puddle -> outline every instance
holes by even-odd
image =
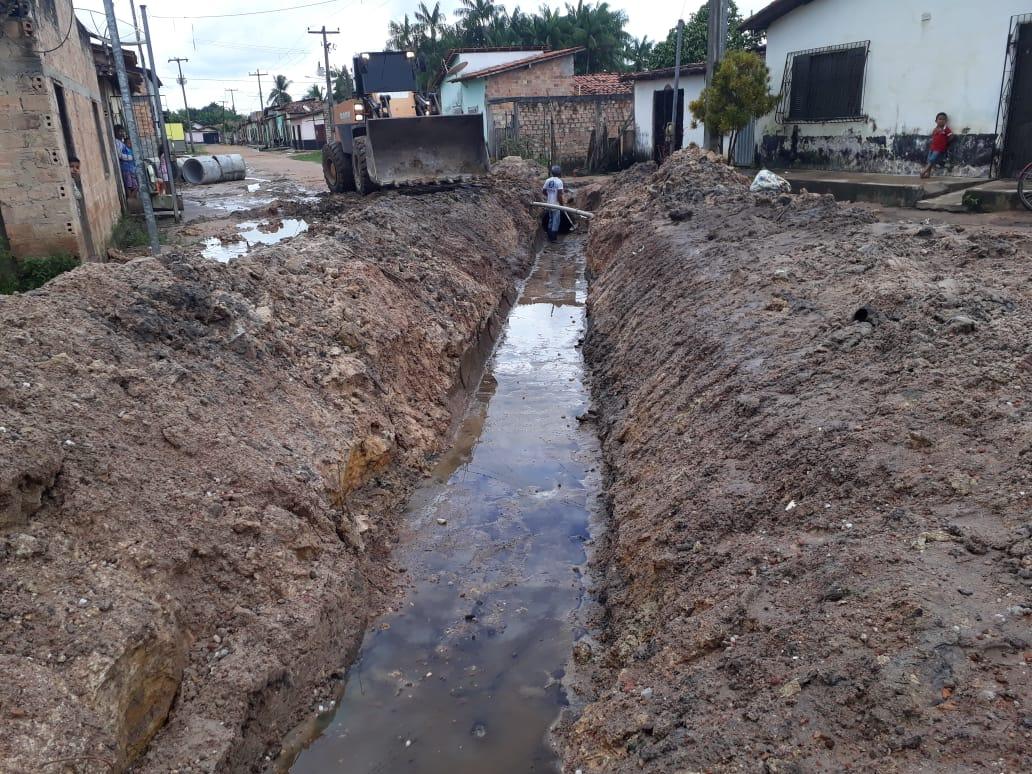
[[[445,774],[557,771],[556,758],[548,743],[548,730],[567,701],[561,683],[577,629],[577,612],[585,593],[581,573],[598,484],[599,451],[593,428],[574,419],[587,409],[589,399],[577,340],[583,336],[585,284],[581,239],[574,238],[546,248],[515,307],[451,448],[439,460],[429,481],[413,495],[394,561],[407,568],[411,583],[396,611],[374,622],[348,675],[335,712],[326,712],[286,741],[276,769],[297,774],[395,772]]]
[[[201,253],[204,257],[221,262],[227,262],[233,258],[246,254],[250,247],[257,244],[275,244],[309,230],[307,222],[302,219],[283,218],[275,228],[271,228],[268,221],[245,222],[238,224],[239,237],[237,241],[225,243],[215,236],[204,240],[205,247]]]

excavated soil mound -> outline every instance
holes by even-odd
[[[532,221],[519,191],[464,189],[423,196],[330,197],[320,205],[309,234],[224,265],[176,253],[120,265],[85,265],[26,295],[0,298],[0,714],[0,769],[6,772],[75,771],[245,771],[262,759],[325,691],[330,674],[343,667],[395,574],[386,559],[397,507],[445,436],[462,384],[473,377],[466,354],[494,327],[493,317],[529,266]]]
[[[597,550],[601,638],[577,645],[591,685],[580,717],[561,731],[567,770],[590,772],[1028,771],[1032,769],[1029,613],[1032,576],[1032,296],[1028,235],[956,227],[874,223],[869,215],[815,195],[753,195],[736,172],[697,151],[678,153],[645,181],[619,180],[591,230],[590,331],[586,342],[608,472],[608,532]]]

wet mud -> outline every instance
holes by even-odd
[[[392,560],[411,580],[395,609],[374,622],[333,706],[294,733],[277,768],[300,774],[323,772],[420,772],[425,774],[552,771],[558,766],[547,732],[567,702],[562,683],[578,626],[585,548],[598,485],[598,448],[593,430],[575,419],[587,409],[588,396],[578,343],[584,332],[585,282],[582,238],[546,247],[514,308],[456,435],[452,448],[440,457],[428,481],[412,498]]]

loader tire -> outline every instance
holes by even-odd
[[[355,190],[355,186],[351,160],[344,152],[340,142],[331,142],[323,146],[322,153],[322,163],[325,182],[329,190],[334,193],[342,193]]]
[[[354,137],[353,145],[352,166],[355,189],[359,194],[364,196],[378,189],[377,185],[371,179],[368,171],[367,152],[367,137]]]

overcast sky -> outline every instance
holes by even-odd
[[[340,29],[340,34],[332,36],[331,66],[349,64],[355,52],[381,49],[386,40],[388,22],[414,12],[419,0],[336,0],[306,8],[262,14],[253,12],[308,4],[319,0],[153,0],[147,3],[158,73],[164,84],[162,91],[167,108],[182,109],[182,95],[176,83],[175,63],[167,63],[168,58],[178,56],[191,60],[182,64],[190,106],[202,106],[214,101],[234,99],[239,113],[259,109],[258,80],[247,75],[259,69],[272,75],[262,77],[262,88],[267,97],[273,74],[285,74],[293,83],[289,91],[293,98],[301,98],[311,83],[324,83],[315,70],[322,57],[319,36],[307,34],[307,27]],[[613,0],[608,5],[628,13],[628,31],[636,37],[664,38],[681,13],[686,17],[703,4],[703,0]],[[80,18],[91,31],[105,32],[102,0],[74,0]],[[122,39],[133,41],[130,0],[114,0]],[[543,4],[561,8],[566,4],[559,0],[526,0],[503,3],[509,8],[536,9]],[[766,5],[770,0],[737,0],[744,16]],[[454,21],[458,0],[441,1],[449,22]],[[235,13],[252,15],[218,18],[186,18]]]

